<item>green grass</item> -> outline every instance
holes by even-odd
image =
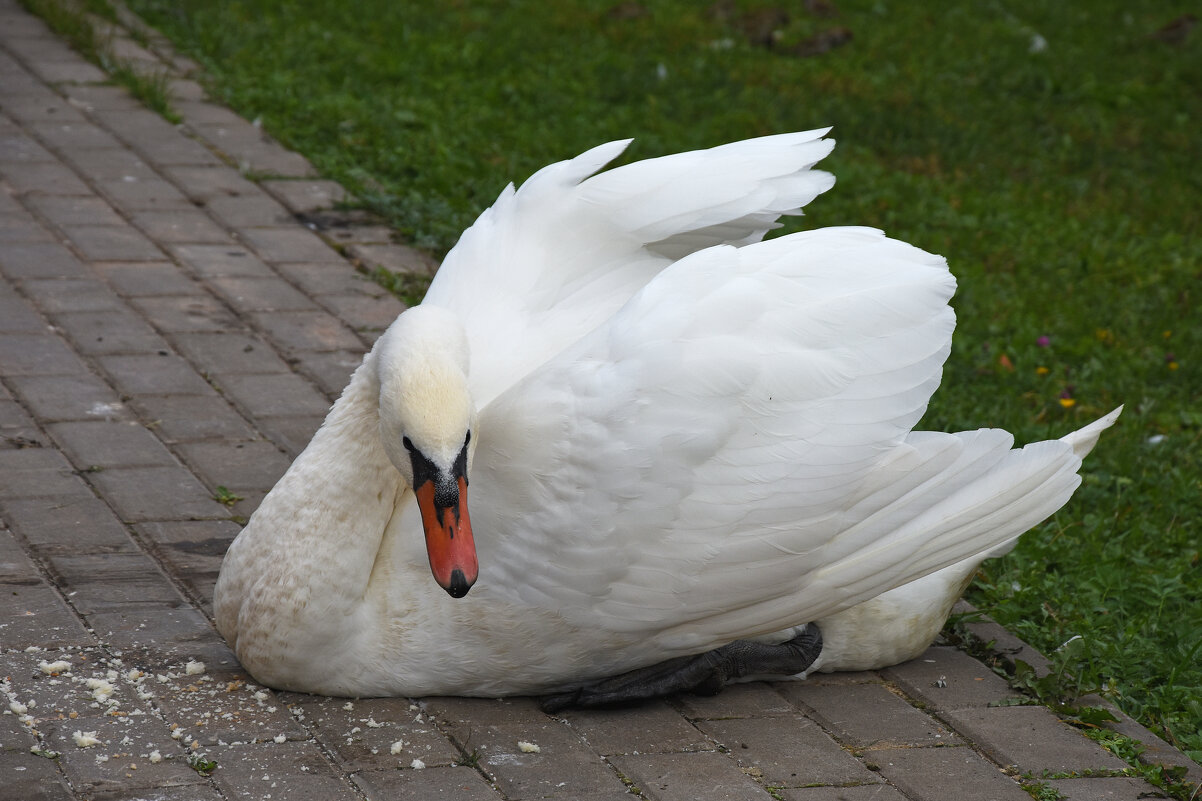
[[[1047,653],[1077,634],[1084,638],[1073,667],[1084,685],[1116,684],[1123,707],[1172,742],[1202,759],[1202,531],[1202,365],[1200,208],[1202,29],[1177,45],[1152,35],[1184,10],[1181,3],[1102,0],[1086,4],[1015,0],[943,3],[836,0],[838,18],[810,16],[795,2],[775,48],[752,45],[743,34],[747,16],[770,7],[765,2],[451,2],[292,0],[131,0],[130,5],[207,67],[217,96],[304,154],[421,246],[443,252],[507,182],[603,141],[635,135],[634,159],[763,134],[833,124],[840,146],[826,164],[840,184],[815,202],[800,225],[867,224],[947,256],[960,281],[956,345],[924,427],[953,430],[991,425],[1009,428],[1022,441],[1058,436],[1123,402],[1127,412],[1087,462],[1085,482],[1073,502],[1005,558],[989,564],[970,596],[998,620]],[[852,31],[851,42],[814,58],[797,57],[790,48],[837,25]]]

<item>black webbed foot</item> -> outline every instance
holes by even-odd
[[[805,670],[815,661],[823,648],[820,629],[811,624],[797,637],[777,646],[739,640],[700,655],[674,658],[661,663],[597,681],[572,690],[543,697],[539,703],[544,712],[552,713],[571,707],[596,707],[628,704],[686,691],[701,695],[716,695],[730,680],[757,675],[794,675]]]

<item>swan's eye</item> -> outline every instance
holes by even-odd
[[[402,441],[403,447],[411,453],[415,453],[416,449],[409,437],[405,436]]]

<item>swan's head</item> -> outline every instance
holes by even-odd
[[[475,449],[476,411],[468,387],[468,345],[462,326],[452,313],[436,307],[416,306],[401,314],[379,341],[376,364],[380,389],[379,411],[381,440],[387,455],[414,492],[421,512],[430,566],[437,583],[456,599],[466,594],[478,576],[478,565],[467,505],[468,474]]]

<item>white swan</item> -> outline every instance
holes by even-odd
[[[270,686],[333,695],[502,695],[556,691],[743,640],[774,644],[792,640],[816,622],[823,635],[822,653],[787,672],[878,667],[916,656],[931,642],[976,565],[1064,505],[1077,485],[1081,460],[1119,411],[1066,438],[1015,449],[1005,431],[912,432],[940,379],[955,320],[947,304],[956,286],[942,259],[863,228],[822,229],[760,242],[766,231],[834,184],[831,175],[809,169],[833,147],[822,130],[757,139],[596,172],[628,144],[610,143],[538,172],[516,193],[511,185],[451,251],[422,304],[403,313],[369,353],[312,441],[260,506],[226,555],[214,596],[217,624],[250,674]]]

